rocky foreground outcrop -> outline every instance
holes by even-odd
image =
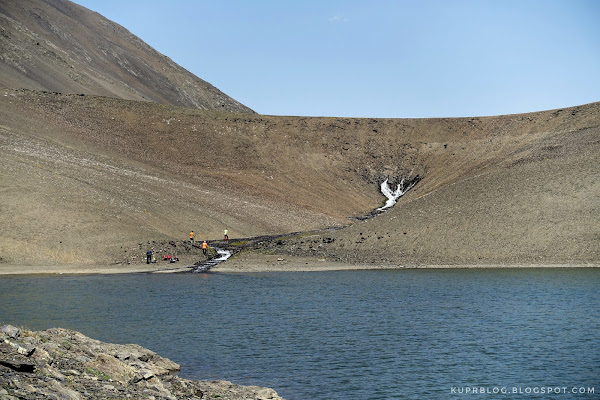
[[[0,327],[0,399],[65,399],[69,400],[88,399],[231,399],[281,399],[274,390],[255,386],[240,386],[227,381],[194,381],[180,378],[174,373],[180,369],[179,365],[149,350],[134,344],[124,345],[104,343],[87,337],[79,332],[58,328],[35,332],[19,329],[10,325]]]

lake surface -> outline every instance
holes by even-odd
[[[181,364],[183,377],[195,379],[226,379],[237,383],[272,387],[287,400],[338,399],[528,398],[600,398],[600,269],[456,269],[452,270],[412,270],[299,272],[252,274],[149,274],[94,276],[23,276],[0,277],[0,324],[8,323],[34,330],[61,327],[77,330],[95,339],[117,343],[137,343]],[[492,394],[471,393],[483,390]]]

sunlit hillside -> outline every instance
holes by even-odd
[[[210,239],[219,238],[226,227],[234,238],[351,225],[334,233],[336,241],[309,250],[309,242],[281,247],[279,251],[317,254],[347,261],[400,263],[407,262],[542,262],[593,261],[598,259],[598,131],[600,103],[532,114],[479,118],[441,119],[369,119],[278,117],[214,112],[98,97],[6,90],[0,96],[2,147],[2,224],[0,240],[4,262],[110,262],[120,257],[120,250],[148,240],[184,239],[191,229]],[[378,187],[385,177],[396,183],[402,176],[418,175],[423,179],[387,213],[358,223],[348,218],[367,214],[385,200]]]

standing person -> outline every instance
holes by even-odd
[[[189,235],[191,243],[193,244],[194,238],[194,231],[191,231]]]
[[[148,250],[146,254],[147,258],[147,264],[151,263],[152,262],[153,254],[151,250]]]
[[[228,241],[228,231],[226,228],[224,231],[224,240],[227,241]]]
[[[202,252],[205,257],[207,253],[207,250],[208,246],[206,241],[207,240],[203,241],[202,246]]]

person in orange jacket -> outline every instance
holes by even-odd
[[[207,253],[207,251],[208,245],[206,241],[203,241],[202,246],[202,252],[205,257]]]
[[[194,238],[194,233],[192,230],[189,235],[190,239],[190,240],[193,244]]]

